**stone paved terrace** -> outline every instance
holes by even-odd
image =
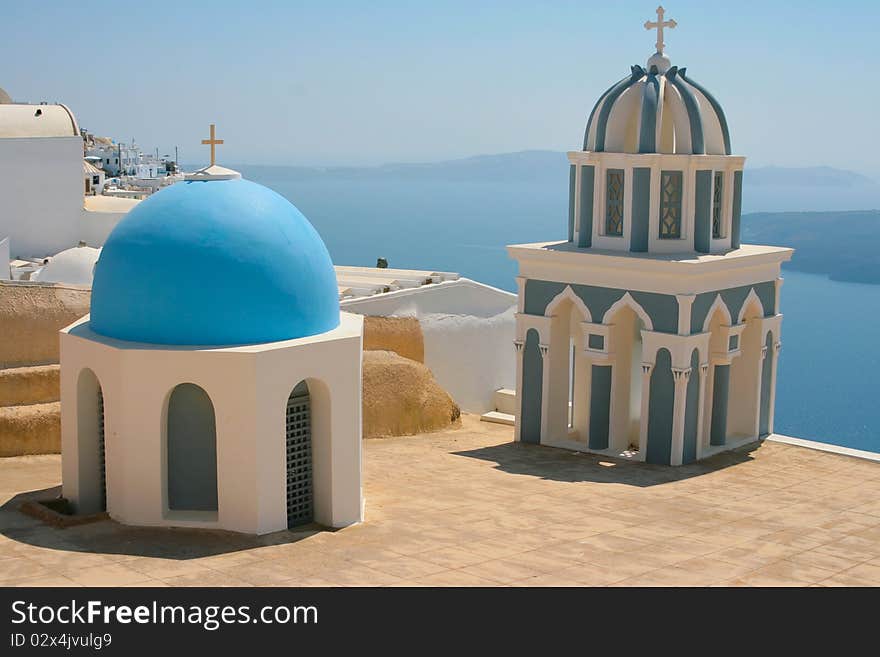
[[[365,452],[366,523],[340,531],[282,532],[259,538],[219,532],[127,528],[110,521],[62,529],[50,528],[14,510],[28,491],[56,492],[60,477],[59,456],[0,458],[0,585],[234,585],[415,585],[432,586],[455,585],[880,585],[880,464],[771,442],[694,465],[673,469],[511,443],[512,428],[465,418],[461,429],[413,437],[367,441]]]

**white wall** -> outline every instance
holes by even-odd
[[[407,316],[419,319],[424,334],[425,363],[432,371],[439,384],[449,393],[464,411],[478,413],[494,410],[493,393],[498,388],[514,388],[516,379],[514,346],[516,295],[469,279],[462,279],[379,295],[341,301],[344,310],[372,316]]]
[[[79,217],[82,210],[84,192],[82,139],[78,136],[64,137],[22,138],[0,138],[0,236],[9,236],[11,257],[40,257],[57,253],[76,244],[79,239]]]
[[[10,246],[8,237],[0,238],[0,280],[10,280],[11,278],[10,262],[11,258],[10,251]]]
[[[425,346],[425,363],[432,371],[439,384],[452,395],[463,411],[479,413],[495,410],[492,393],[499,388],[515,388],[516,375],[514,342],[515,336],[515,307],[511,307],[507,311],[489,318],[466,315],[451,315],[429,314],[419,318],[423,330]]]
[[[110,233],[119,221],[124,217],[127,212],[95,212],[82,209],[80,215],[80,221],[78,225],[77,240],[84,240],[89,246],[98,247],[102,247]]]

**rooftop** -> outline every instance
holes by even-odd
[[[60,480],[60,456],[0,458],[0,586],[153,585],[157,586],[264,585],[484,585],[880,585],[880,463],[769,441],[680,468],[653,466],[538,446],[511,443],[512,429],[464,416],[462,428],[420,436],[364,441],[366,523],[335,532],[307,529],[255,537],[219,532],[125,527],[108,520],[64,529],[50,528],[14,510],[26,496],[55,494]]]

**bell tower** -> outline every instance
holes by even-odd
[[[519,266],[517,330],[517,440],[673,465],[685,463],[750,442],[772,432],[776,369],[781,321],[779,298],[781,263],[791,258],[792,249],[740,244],[740,225],[744,157],[732,154],[729,127],[720,103],[682,67],[674,66],[665,51],[664,31],[678,27],[659,6],[656,21],[647,21],[644,28],[657,30],[656,49],[644,66],[632,65],[629,74],[602,93],[588,117],[582,150],[570,152],[568,240],[508,246]]]

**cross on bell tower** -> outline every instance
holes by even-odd
[[[224,144],[224,140],[215,138],[215,124],[211,123],[210,126],[210,139],[204,139],[200,142],[204,145],[210,145],[210,166],[215,166],[215,146]]]
[[[657,21],[646,21],[644,25],[646,30],[656,29],[657,33],[656,50],[658,54],[663,55],[665,44],[663,40],[664,36],[664,28],[674,29],[677,25],[676,21],[672,19],[664,22],[665,9],[659,5],[656,11],[657,15]]]

